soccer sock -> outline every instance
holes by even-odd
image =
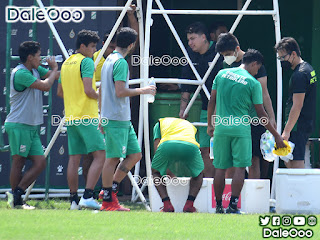
[[[112,188],[113,193],[114,192],[118,192],[119,188],[119,183],[115,181],[113,181]]]
[[[21,196],[24,194],[24,190],[19,187],[16,187],[13,191],[14,201],[14,205],[21,205],[23,204]]]
[[[229,206],[233,208],[233,209],[237,209],[238,201],[239,201],[239,197],[233,196],[232,195],[230,201]]]
[[[78,206],[79,202],[79,198],[77,192],[73,192],[75,193],[70,193],[70,202],[72,203],[74,200]]]
[[[187,200],[192,201],[196,200],[195,199],[195,197],[191,195],[188,195],[188,196]]]
[[[112,187],[108,187],[110,188],[102,188],[103,190],[103,201],[106,202],[112,202],[112,193],[111,195],[112,191]]]
[[[170,201],[170,198],[168,197],[166,197],[161,200],[163,201],[161,202]]]
[[[84,199],[88,199],[92,197],[93,197],[93,190],[91,189],[85,189],[83,196]]]
[[[220,206],[218,207],[222,206],[222,200],[216,200],[216,206]]]

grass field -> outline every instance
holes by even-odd
[[[37,210],[30,211],[17,209],[13,210],[6,208],[6,201],[0,200],[0,240],[14,239],[17,240],[22,239],[26,240],[51,239],[121,239],[125,240],[130,239],[178,239],[192,239],[253,240],[262,239],[262,228],[259,224],[259,215],[226,215],[195,213],[157,213],[147,212],[142,205],[128,203],[123,205],[132,208],[131,212],[104,212],[87,210],[77,211],[68,211],[69,202],[61,200],[39,201],[32,200],[27,203],[37,207]],[[319,224],[311,229],[314,233],[312,239],[320,239],[320,233]]]

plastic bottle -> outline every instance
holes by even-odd
[[[61,55],[56,55],[55,58],[55,60],[57,63],[65,61],[63,59],[63,56]],[[41,60],[41,64],[44,65],[48,65],[46,58],[48,57],[43,57]]]
[[[275,157],[272,151],[273,151],[274,147],[275,140],[272,134],[267,130],[264,134],[262,134],[260,142],[260,146],[261,152],[263,156],[264,159],[270,162],[274,161],[275,159]]]
[[[213,148],[213,137],[211,137],[210,140],[210,159],[214,159]]]
[[[151,94],[148,94],[147,97],[148,103],[153,103],[155,100],[155,96]],[[154,78],[152,77],[149,82],[149,86],[154,85],[152,86],[156,86],[156,84]]]

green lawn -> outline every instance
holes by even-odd
[[[41,201],[28,201],[29,204],[37,207],[37,210],[31,211],[15,209],[17,210],[6,209],[6,201],[0,200],[0,240],[15,239],[24,239],[28,240],[33,239],[109,239],[153,239],[209,239],[238,240],[236,239],[253,240],[262,239],[262,227],[259,226],[259,215],[223,215],[196,213],[192,214],[180,213],[157,213],[147,212],[142,205],[136,204],[126,204],[124,205],[131,208],[132,212],[105,212],[85,210],[81,211],[70,211],[66,209],[70,206],[68,202],[59,200]],[[313,239],[320,239],[320,233],[319,226],[312,227],[314,234]]]

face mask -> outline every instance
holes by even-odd
[[[285,69],[290,69],[292,66],[290,62],[288,61],[281,61],[280,64],[281,62],[281,67]]]
[[[235,56],[224,56],[224,61],[229,65],[230,65],[236,61],[237,57]]]

